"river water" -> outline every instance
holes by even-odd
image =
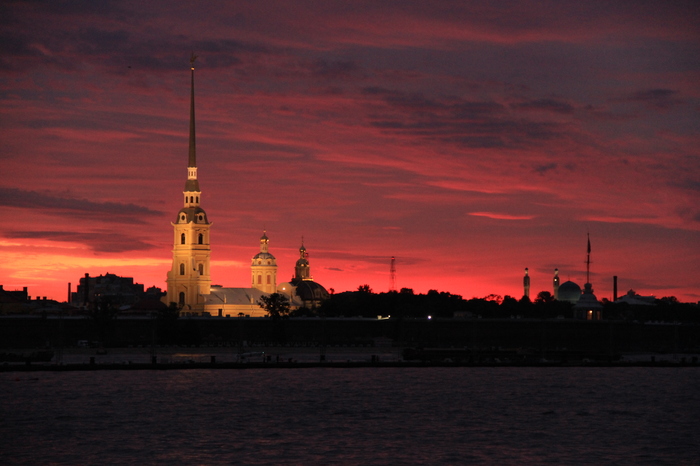
[[[0,372],[0,449],[4,464],[325,464],[698,464],[700,460],[700,367],[572,368],[327,368],[285,369],[47,372]]]

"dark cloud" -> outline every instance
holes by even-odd
[[[617,101],[628,102],[634,102],[645,103],[647,106],[663,110],[669,109],[677,105],[681,105],[685,102],[681,99],[677,98],[680,94],[680,91],[668,89],[657,88],[657,89],[640,90],[630,94],[620,99],[616,99]]]
[[[6,238],[17,239],[40,239],[61,242],[79,243],[84,244],[94,251],[104,253],[119,253],[133,251],[141,251],[153,249],[154,245],[144,242],[140,237],[127,235],[115,232],[114,230],[102,230],[93,232],[73,231],[45,231],[11,231],[3,234]]]
[[[533,167],[533,171],[541,175],[543,175],[548,172],[552,170],[554,170],[558,167],[558,163],[551,163],[547,164],[539,165]]]
[[[357,63],[350,61],[336,61],[323,59],[319,58],[313,62],[312,68],[312,72],[315,76],[332,79],[341,79],[351,77],[359,70]]]
[[[669,182],[669,186],[700,192],[700,180],[686,179],[681,180],[676,180]]]
[[[539,99],[530,101],[511,105],[511,107],[515,109],[530,111],[544,111],[563,114],[572,114],[574,111],[574,107],[568,103],[551,99]]]
[[[96,202],[85,199],[78,199],[46,192],[29,191],[15,188],[0,188],[0,205],[8,207],[23,208],[41,210],[51,214],[66,215],[75,215],[85,218],[93,218],[101,221],[138,224],[146,223],[146,217],[159,216],[163,213],[145,207],[133,204],[125,204],[110,202]]]
[[[537,122],[515,117],[500,103],[490,100],[472,101],[456,98],[430,99],[419,93],[405,93],[378,87],[368,87],[362,90],[365,95],[376,96],[386,104],[386,112],[374,110],[370,117],[370,125],[390,133],[405,134],[429,140],[437,140],[448,143],[471,148],[519,148],[537,145],[544,141],[560,137],[562,130],[560,125],[552,122]]]

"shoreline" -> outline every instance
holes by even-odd
[[[411,368],[462,367],[700,367],[698,353],[631,353],[608,356],[598,354],[596,358],[566,358],[559,355],[543,353],[539,356],[532,354],[528,358],[514,359],[491,357],[453,358],[445,357],[429,360],[403,360],[403,347],[337,347],[270,346],[237,348],[231,347],[159,347],[155,348],[139,347],[102,349],[86,348],[67,348],[60,350],[43,350],[53,353],[50,360],[21,360],[0,362],[0,372],[36,372],[116,370],[264,369],[345,368]],[[40,350],[4,350],[18,354],[35,354]]]

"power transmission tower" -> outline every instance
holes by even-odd
[[[396,278],[395,257],[393,256],[391,257],[390,274],[390,291],[395,291],[396,284],[395,282]]]

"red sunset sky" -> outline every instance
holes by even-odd
[[[188,151],[189,55],[198,54],[196,77],[197,149],[202,202],[212,225],[212,282],[235,287],[249,286],[249,266],[264,228],[279,264],[279,281],[290,279],[303,235],[315,280],[339,293],[368,283],[376,292],[388,290],[390,257],[396,256],[396,288],[448,291],[471,299],[492,293],[521,297],[523,268],[530,267],[533,294],[550,289],[553,269],[558,266],[563,281],[585,282],[586,233],[592,238],[592,284],[598,298],[612,298],[612,275],[619,275],[619,290],[700,301],[700,4],[695,1],[474,1],[260,1],[253,2],[5,1],[0,6],[0,143],[2,226],[0,233],[0,282],[7,290],[29,286],[29,294],[65,300],[68,281],[75,285],[84,273],[132,276],[138,282],[163,288],[171,260],[172,222],[182,203]]]

